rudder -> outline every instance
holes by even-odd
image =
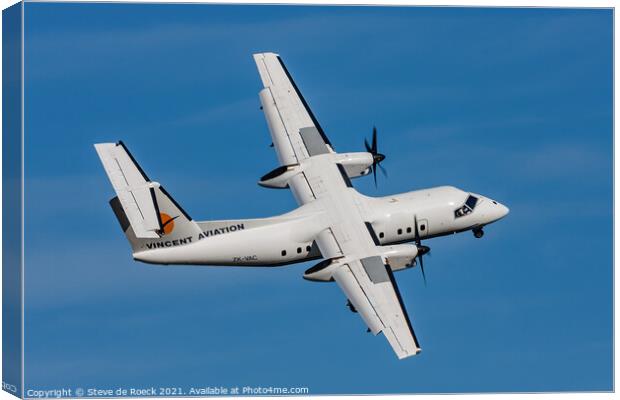
[[[158,182],[154,182],[149,179],[122,142],[97,144],[95,146],[109,178],[117,194],[109,203],[117,218],[132,247],[133,252],[148,250],[164,246],[169,242],[184,244],[187,238],[200,233],[200,228]]]

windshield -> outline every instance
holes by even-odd
[[[470,195],[467,199],[465,203],[469,208],[473,210],[475,207],[478,200],[478,198],[474,196]]]
[[[454,211],[455,215],[455,219],[471,213],[475,207],[478,201],[478,198],[472,195],[469,195],[465,202],[465,204]]]

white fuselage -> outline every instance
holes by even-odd
[[[323,217],[327,210],[322,210],[319,203],[309,203],[281,216],[259,219],[197,222],[204,233],[189,237],[183,241],[162,239],[142,249],[135,251],[133,255],[136,260],[158,264],[181,264],[239,266],[276,266],[321,258],[321,254],[313,240],[324,231],[329,229]],[[360,213],[371,228],[378,245],[382,246],[413,241],[415,237],[415,223],[416,219],[420,240],[480,228],[505,216],[509,212],[506,207],[484,196],[466,192],[450,186],[444,186],[377,198],[368,197],[354,191],[353,200]],[[466,201],[472,203],[472,195],[476,200],[472,207],[466,206]]]

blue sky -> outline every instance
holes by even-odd
[[[26,388],[76,387],[242,385],[308,386],[312,393],[357,393],[612,390],[612,14],[611,10],[154,5],[27,3],[25,28],[26,236]],[[310,283],[300,278],[309,264],[269,269],[197,267],[156,267],[132,261],[129,247],[107,203],[114,194],[91,144],[123,139],[150,176],[161,182],[195,219],[263,217],[288,211],[296,206],[290,193],[260,188],[255,181],[277,165],[257,95],[261,87],[251,54],[260,51],[278,51],[338,151],[359,151],[376,123],[389,174],[375,190],[371,177],[353,181],[358,190],[369,195],[382,195],[447,184],[494,197],[511,208],[510,216],[489,228],[481,241],[469,233],[427,241],[433,253],[426,266],[429,287],[424,287],[419,270],[398,273],[396,277],[424,352],[419,356],[398,362],[384,338],[368,335],[360,318],[346,309],[344,296],[335,285]]]

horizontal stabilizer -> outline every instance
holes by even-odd
[[[155,182],[151,182],[121,141],[117,143],[107,143],[95,144],[96,150],[121,204],[137,238],[159,238],[162,230],[162,223],[156,199],[154,189],[160,185]]]

